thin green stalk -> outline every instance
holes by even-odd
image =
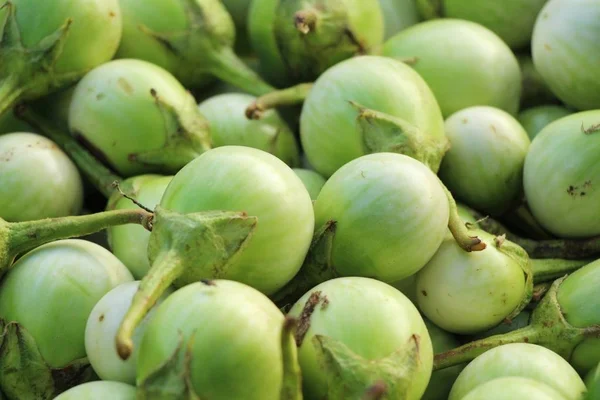
[[[125,316],[116,336],[116,345],[119,356],[124,360],[128,359],[132,354],[134,346],[132,338],[135,329],[148,312],[154,305],[158,299],[173,282],[178,277],[184,272],[184,263],[176,249],[169,249],[171,250],[161,252],[157,257],[148,273],[141,282],[139,287],[132,301],[132,304]]]
[[[477,251],[481,251],[486,248],[486,244],[476,236],[471,236],[466,224],[461,220],[456,203],[452,195],[445,185],[440,181],[440,183],[447,197],[449,206],[449,218],[448,227],[453,237],[461,248],[468,252]]]
[[[550,281],[571,273],[588,264],[594,260],[575,260],[553,259],[530,259],[535,284]]]
[[[210,55],[212,63],[210,70],[211,73],[223,81],[239,88],[246,92],[256,96],[260,96],[275,90],[277,90],[268,84],[236,55],[232,49],[228,47],[223,47]]]
[[[274,90],[257,98],[246,110],[246,115],[248,119],[259,119],[264,111],[283,106],[287,106],[300,104],[305,100],[313,86],[313,83],[305,83],[279,90]]]
[[[9,268],[16,257],[44,244],[57,240],[83,236],[100,231],[111,226],[135,223],[144,226],[147,230],[152,230],[153,213],[140,209],[128,209],[102,212],[88,215],[44,219],[22,222],[10,223],[0,219],[0,273]]]
[[[302,400],[302,395],[301,372],[297,357],[297,351],[296,344],[294,340],[294,336],[297,329],[298,320],[286,315],[283,326],[281,336],[281,343],[283,367],[283,380],[281,388],[279,400]]]
[[[507,239],[517,244],[526,250],[530,257],[536,259],[562,259],[575,260],[592,258],[600,256],[600,237],[594,237],[586,239],[560,239],[536,240],[522,237],[511,232],[498,221],[490,217],[486,217],[475,211],[471,213],[478,219],[478,223],[481,229],[498,236],[505,234]]]
[[[469,362],[485,352],[494,348],[505,344],[531,342],[535,343],[540,336],[540,332],[537,326],[529,325],[525,327],[511,332],[493,336],[480,340],[468,343],[455,349],[440,354],[436,354],[434,359],[433,370],[438,370]]]

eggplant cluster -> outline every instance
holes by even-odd
[[[600,201],[600,0],[183,0],[0,0],[0,399],[17,400],[202,400],[596,400],[600,389]]]

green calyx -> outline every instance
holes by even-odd
[[[405,346],[397,350],[387,357],[377,360],[367,360],[351,351],[347,346],[339,341],[323,335],[315,335],[312,339],[312,344],[317,350],[319,361],[327,378],[328,394],[328,399],[403,399],[409,396],[414,378],[418,372],[419,358],[419,339],[418,335],[413,335]]]
[[[326,1],[318,5],[307,2],[301,5],[297,2],[281,2],[279,6],[274,27],[274,34],[279,45],[280,56],[287,67],[290,76],[294,82],[310,81],[314,79],[331,66],[343,60],[356,55],[367,54],[368,50],[358,36],[349,25],[348,6],[338,1]]]
[[[434,362],[434,370],[446,368],[472,360],[486,351],[504,344],[515,343],[531,343],[540,345],[549,349],[569,360],[575,348],[587,338],[600,338],[600,326],[592,326],[584,328],[577,328],[567,322],[557,298],[558,289],[566,277],[562,277],[554,282],[542,300],[533,312],[528,326],[505,334],[497,335],[471,342],[452,350],[436,355]]]
[[[148,252],[152,267],[146,276],[142,279],[139,289],[134,298],[131,307],[126,315],[117,335],[117,349],[122,359],[127,359],[133,351],[132,335],[136,327],[156,301],[171,284],[180,287],[190,283],[204,280],[221,278],[225,275],[234,257],[242,252],[255,231],[258,219],[240,212],[213,211],[194,213],[184,215],[163,209],[159,205],[155,211],[152,233],[149,240]]]
[[[82,236],[100,231],[110,226],[134,223],[140,224],[148,230],[152,229],[153,214],[144,210],[138,209],[134,210],[122,210],[110,211],[87,215],[52,218],[30,221],[9,223],[0,218],[0,277],[9,269],[16,257],[43,244],[57,240]]]
[[[351,105],[357,109],[357,123],[362,133],[364,150],[367,154],[379,152],[392,152],[407,155],[423,163],[436,173],[439,169],[442,159],[450,144],[447,138],[434,138],[403,119],[391,116],[384,113],[366,108],[350,100]]]
[[[66,19],[63,25],[53,33],[41,40],[35,47],[25,47],[21,39],[20,28],[16,19],[16,7],[11,1],[6,1],[0,8],[5,10],[6,17],[0,28],[0,84],[0,115],[13,106],[20,100],[39,97],[77,81],[87,71],[82,71],[63,73],[57,73],[55,69],[56,63],[62,52],[72,23],[71,19]]]
[[[153,231],[149,243],[149,257],[151,262],[155,263],[169,253],[179,252],[186,265],[201,265],[200,269],[189,269],[174,281],[176,285],[180,286],[205,279],[217,279],[222,278],[233,258],[245,248],[255,231],[258,221],[258,217],[248,216],[243,212],[211,211],[187,214],[182,214],[164,209],[159,206],[155,211],[155,218]]]
[[[194,337],[192,336],[186,344],[182,337],[172,355],[156,370],[151,374],[142,382],[138,386],[137,398],[141,400],[146,399],[162,399],[201,400],[195,392],[192,386],[190,374],[191,350]]]
[[[234,39],[233,22],[223,5],[215,1],[181,0],[188,21],[186,30],[171,32],[156,32],[146,26],[139,26],[142,31],[162,45],[180,61],[178,70],[173,72],[182,82],[199,81],[193,77],[201,75],[210,74],[247,92],[254,95],[260,95],[275,89],[266,83],[241,60],[237,57],[232,49]],[[231,25],[231,31],[222,27]]]
[[[61,368],[51,368],[45,361],[39,351],[34,339],[25,328],[16,322],[6,322],[0,319],[0,390],[10,399],[32,399],[49,400],[55,398],[58,394],[84,382],[91,381],[94,377],[94,373],[87,359],[76,360]]]
[[[191,381],[190,364],[193,357],[192,346],[194,335],[185,344],[182,339],[171,356],[158,368],[144,380],[138,384],[138,391],[137,395],[139,400],[202,400],[195,392]],[[302,400],[301,381],[300,369],[297,358],[297,352],[294,340],[294,335],[297,325],[295,320],[289,317],[284,320],[281,333],[281,341],[283,372],[280,400]],[[203,281],[207,285],[212,285],[211,281]]]
[[[497,236],[494,240],[494,245],[497,250],[514,261],[521,269],[525,277],[525,289],[523,297],[521,301],[518,305],[506,318],[506,320],[510,321],[523,311],[532,299],[534,286],[534,275],[530,258],[524,249],[516,244],[506,240],[504,236]]]
[[[309,290],[320,283],[336,278],[340,276],[333,266],[332,259],[333,240],[335,236],[336,221],[329,221],[317,230],[314,235],[306,258],[300,270],[292,280],[285,286],[272,296],[272,300],[277,303],[280,307],[286,308],[293,305],[297,300]]]
[[[325,335],[315,334],[309,341],[305,343],[307,333],[310,328],[313,314],[317,307],[324,309],[328,307],[330,301],[319,291],[315,291],[306,301],[299,317],[298,328],[295,335],[296,346],[300,347],[304,345],[313,346],[316,351],[317,360],[327,385],[327,399],[400,399],[413,398],[415,377],[420,373],[421,353],[420,335],[415,334],[411,335],[406,343],[386,356],[378,359],[367,359],[355,353],[345,343]]]
[[[178,108],[164,101],[156,90],[151,90],[150,95],[154,98],[156,105],[163,116],[166,140],[163,148],[129,155],[129,160],[169,173],[176,172],[193,159],[211,148],[211,141],[208,123],[205,118],[199,115],[194,97],[188,93],[185,103]]]
[[[10,228],[11,224],[3,219],[0,218],[0,269],[7,269],[12,263],[16,257],[15,251],[11,249],[11,232]]]

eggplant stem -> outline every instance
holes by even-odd
[[[44,244],[58,240],[82,236],[100,231],[111,226],[129,224],[140,224],[148,230],[152,229],[153,214],[141,209],[129,209],[102,212],[88,215],[51,218],[22,222],[4,223],[5,235],[0,236],[7,242],[0,246],[6,249],[5,253],[0,252],[0,273],[9,268],[16,257]]]
[[[260,96],[277,89],[268,84],[236,55],[232,49],[228,47],[222,47],[218,50],[216,50],[210,55],[211,65],[209,72],[221,80],[239,88],[252,95]]]
[[[301,34],[306,35],[314,31],[318,20],[318,16],[314,9],[309,9],[296,12],[294,16],[294,24],[296,28]]]
[[[540,331],[538,327],[534,325],[529,325],[525,327],[511,332],[493,336],[468,343],[457,348],[435,355],[434,360],[433,371],[447,368],[464,363],[469,362],[485,352],[501,345],[516,343],[524,343],[529,342],[536,343],[537,339],[540,335]]]
[[[130,357],[134,349],[133,338],[133,333],[136,328],[163,293],[184,271],[184,264],[176,249],[169,249],[169,250],[161,252],[155,260],[150,270],[141,282],[137,292],[134,296],[131,306],[125,316],[117,333],[116,340],[116,345],[117,351],[122,360],[126,360]]]
[[[550,281],[571,273],[588,264],[594,260],[576,260],[554,259],[530,259],[534,278],[534,284]]]
[[[378,381],[368,388],[363,397],[362,400],[378,400],[383,399],[383,397],[387,392],[387,384],[383,381]]]
[[[506,234],[507,239],[517,244],[527,251],[531,258],[538,259],[561,259],[576,260],[590,258],[597,258],[600,254],[600,236],[584,239],[560,239],[536,240],[522,237],[511,232],[498,221],[489,217],[485,217],[473,209],[472,214],[478,219],[478,223],[481,229],[496,235]]]
[[[283,364],[283,380],[279,400],[302,400],[302,390],[301,373],[297,358],[297,353],[296,344],[294,340],[295,333],[298,325],[298,320],[290,316],[286,316],[283,324],[281,336],[281,345]]]
[[[245,114],[248,119],[260,119],[263,113],[268,110],[282,106],[296,105],[301,103],[305,100],[313,86],[313,83],[304,83],[284,89],[272,91],[259,97],[247,107]]]
[[[464,250],[468,252],[477,251],[481,251],[486,248],[486,244],[478,236],[470,236],[467,226],[460,217],[457,205],[452,195],[445,185],[439,179],[439,182],[443,189],[447,197],[449,206],[449,216],[448,227],[458,245]]]
[[[91,181],[95,188],[108,198],[115,192],[115,182],[117,182],[122,190],[127,192],[131,189],[126,182],[94,157],[91,153],[75,140],[75,138],[68,133],[61,130],[41,115],[33,110],[30,106],[24,105],[20,105],[15,110],[18,117],[29,124],[44,135],[53,141],[64,151],[65,151],[87,178]]]

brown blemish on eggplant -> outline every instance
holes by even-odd
[[[299,347],[302,345],[304,338],[310,327],[310,319],[317,306],[321,301],[325,301],[329,302],[326,298],[321,296],[322,291],[314,291],[309,297],[305,304],[299,319],[298,324],[297,330],[295,336],[296,345]]]
[[[600,123],[592,125],[586,129],[582,122],[581,128],[582,132],[587,135],[600,131]]]
[[[14,152],[15,151],[11,150],[4,153],[3,158],[0,159],[0,161],[10,162],[13,156],[14,156]]]
[[[133,88],[128,81],[124,78],[120,77],[117,81],[118,86],[126,93],[128,94],[132,94],[134,90]]]
[[[116,16],[116,13],[114,11],[110,11],[109,13],[109,17],[111,17],[111,18]]]
[[[545,45],[544,43],[544,48],[548,51],[552,51],[552,49],[550,45],[546,43]]]
[[[591,189],[591,181],[587,180],[581,187],[579,186],[570,185],[567,189],[567,192],[570,196],[574,197],[578,197],[577,196],[583,197],[587,195],[587,193],[584,189]],[[581,188],[583,190],[578,190]]]
[[[101,314],[99,317],[99,322],[103,322],[103,321],[105,318],[104,314]]]
[[[411,338],[415,343],[416,349],[417,347],[417,352],[419,352],[420,344],[420,336],[416,334],[412,334],[411,337]]]
[[[423,290],[420,292],[424,295],[423,296],[427,297],[428,296],[427,291]]]
[[[382,399],[387,392],[388,388],[385,382],[380,380],[376,382],[367,389],[363,397],[363,399],[373,400],[377,400]]]

